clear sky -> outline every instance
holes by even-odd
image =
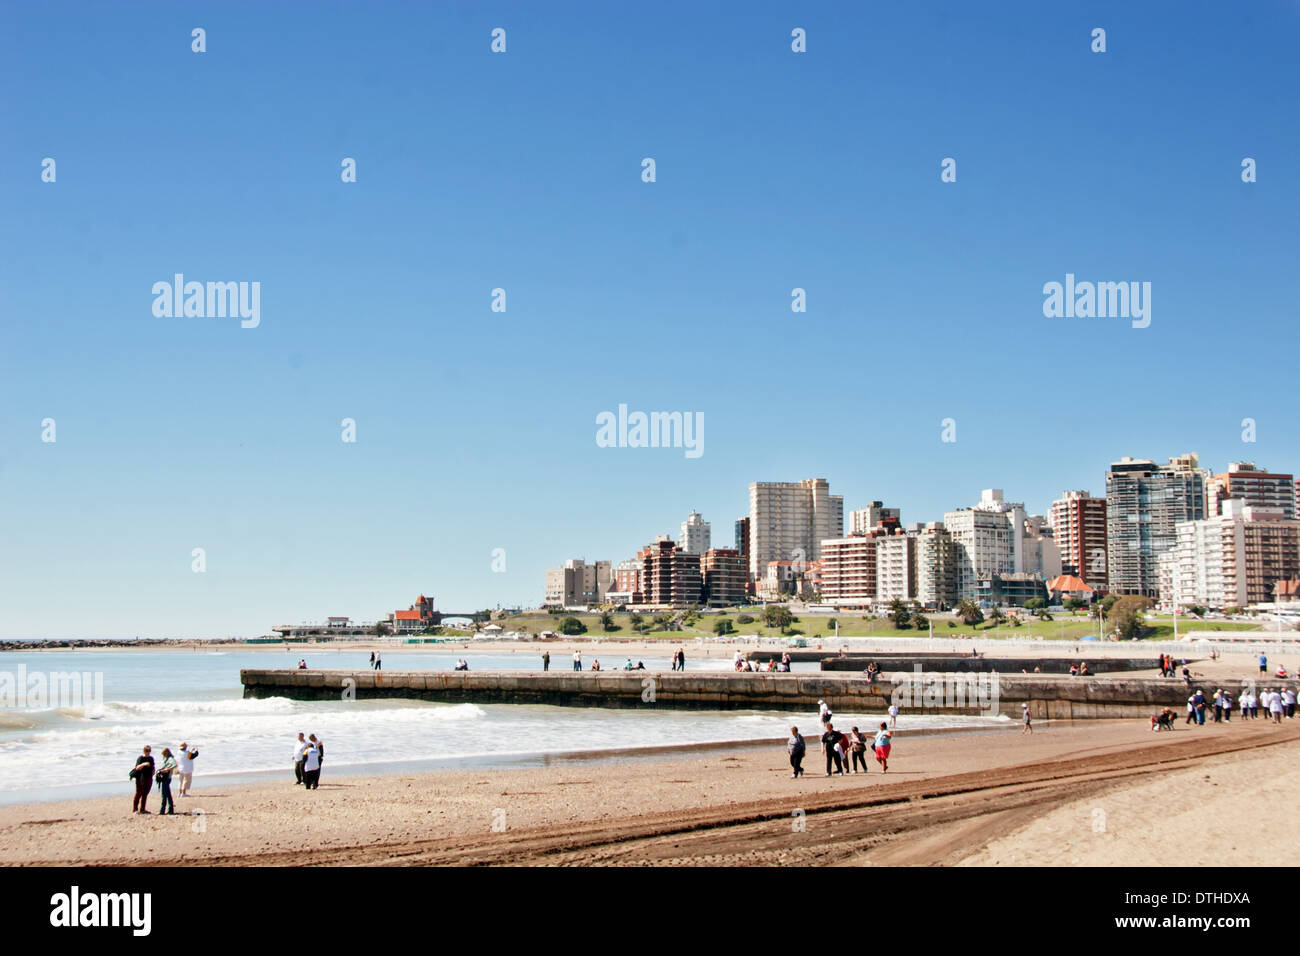
[[[912,521],[935,520],[994,486],[1039,513],[1066,487],[1102,492],[1110,460],[1196,452],[1215,471],[1238,459],[1300,472],[1295,410],[1300,135],[1295,104],[1300,5],[1291,3],[854,3],[52,3],[4,5],[0,32],[0,636],[228,636],[340,613],[371,621],[429,591],[445,611],[540,602],[546,569],[569,557],[621,560],[698,509],[727,546],[751,481],[826,477],[850,510],[878,497]],[[244,330],[235,318],[156,318],[152,285],[178,273],[190,280],[260,282],[260,326]],[[1151,282],[1151,322],[1043,316],[1043,286],[1070,273],[1082,280]],[[597,447],[595,417],[619,407],[704,414],[704,450]],[[1258,182],[1242,183],[1242,158],[1256,159]],[[957,182],[940,182],[943,158],[957,160]],[[793,28],[807,30],[807,53],[791,51]],[[191,52],[193,27],[206,29],[206,53]],[[341,182],[343,158],[356,159],[357,182]],[[807,312],[791,312],[793,288],[806,289]],[[506,53],[490,51],[494,27],[506,29]],[[1106,29],[1106,53],[1091,52],[1093,28]],[[942,419],[955,419],[957,442],[941,442]],[[192,549],[206,549],[206,573],[192,572]],[[506,289],[506,312],[491,311],[492,289]],[[341,441],[343,418],[356,420],[356,442]],[[1256,420],[1257,442],[1242,443],[1245,417]],[[657,182],[642,182],[644,157],[655,159]],[[56,182],[41,181],[44,158],[55,159]]]

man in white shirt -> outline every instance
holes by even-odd
[[[582,661],[581,652],[575,649],[573,656],[573,671],[582,671]]]
[[[194,762],[188,743],[182,742],[177,753],[179,780],[179,796],[184,797],[188,796],[191,788]]]
[[[1291,688],[1286,688],[1283,693],[1283,705],[1285,715],[1289,718],[1294,717],[1297,700],[1297,695],[1295,690]]]
[[[294,750],[294,763],[296,782],[298,785],[304,783],[304,767],[305,757],[304,752],[309,745],[303,732],[298,732]]]

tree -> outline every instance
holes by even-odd
[[[1194,605],[1187,608],[1187,613],[1195,616],[1199,618],[1202,618],[1206,612],[1206,608],[1198,605]]]
[[[390,632],[389,625],[385,622],[378,622],[373,627],[372,631],[375,636],[387,636]]]
[[[891,605],[891,619],[895,628],[901,630],[911,628],[911,613],[901,601],[895,600]]]
[[[964,600],[960,602],[957,611],[957,615],[964,625],[972,627],[984,621],[984,616],[982,611],[976,602],[969,600]]]
[[[1064,600],[1063,604],[1065,608],[1073,613],[1085,607],[1086,602],[1077,597],[1069,597]]]
[[[912,612],[911,625],[919,630],[928,630],[930,621],[920,610]]]
[[[1032,611],[1043,609],[1047,607],[1047,603],[1045,599],[1036,597],[1028,599],[1024,602],[1024,609]]]
[[[713,630],[715,634],[720,635],[730,634],[734,632],[734,628],[731,620],[725,617],[721,617],[713,622]]]
[[[612,613],[608,611],[604,611],[600,616],[600,624],[603,631],[607,632],[614,631],[618,629],[614,622],[614,618]]]
[[[661,613],[655,615],[652,621],[652,630],[669,630],[673,622],[672,616],[666,613]]]
[[[762,611],[762,618],[765,626],[778,628],[783,635],[793,622],[793,617],[787,607],[776,605],[769,605]]]
[[[1144,618],[1142,612],[1150,608],[1154,603],[1150,598],[1134,595],[1127,595],[1116,600],[1108,613],[1108,621],[1122,639],[1130,639],[1140,636],[1144,629]]]
[[[826,623],[826,625],[828,632],[832,633],[835,631],[837,624],[837,618],[829,618]]]
[[[569,635],[575,635],[585,633],[587,629],[585,625],[576,617],[569,616],[564,618],[559,625],[559,630],[562,634]]]
[[[1104,613],[1109,616],[1114,606],[1121,598],[1117,595],[1111,594],[1103,598],[1101,603]]]
[[[634,632],[640,633],[647,627],[643,616],[637,612],[633,612],[630,616],[629,623]]]

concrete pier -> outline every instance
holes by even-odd
[[[245,698],[283,697],[300,700],[329,700],[395,698],[447,702],[536,704],[638,708],[775,710],[815,714],[822,699],[837,713],[883,713],[895,698],[904,713],[1019,716],[1024,702],[1036,718],[1069,719],[1147,717],[1168,705],[1182,718],[1189,693],[1181,680],[1154,678],[1085,678],[1049,675],[962,673],[887,674],[873,683],[864,678],[829,674],[681,673],[642,671],[577,672],[497,671],[461,672],[433,671],[260,670],[241,670]],[[1193,681],[1210,698],[1218,686],[1238,697],[1241,682]],[[1261,686],[1295,686],[1295,681],[1272,680]]]

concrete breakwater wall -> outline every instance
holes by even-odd
[[[822,699],[837,713],[883,713],[895,698],[904,713],[1020,716],[1022,703],[1028,703],[1034,717],[1057,719],[1146,717],[1167,705],[1182,715],[1189,692],[1179,680],[1152,678],[1113,678],[1101,680],[1044,675],[927,673],[898,681],[827,675],[723,673],[601,672],[480,672],[300,670],[241,670],[245,698],[283,697],[300,700],[326,700],[396,698],[448,702],[537,704],[639,708],[775,710],[815,714]],[[1238,694],[1237,683],[1197,682],[1208,698],[1217,686]],[[1266,686],[1280,686],[1295,682],[1273,681]]]

